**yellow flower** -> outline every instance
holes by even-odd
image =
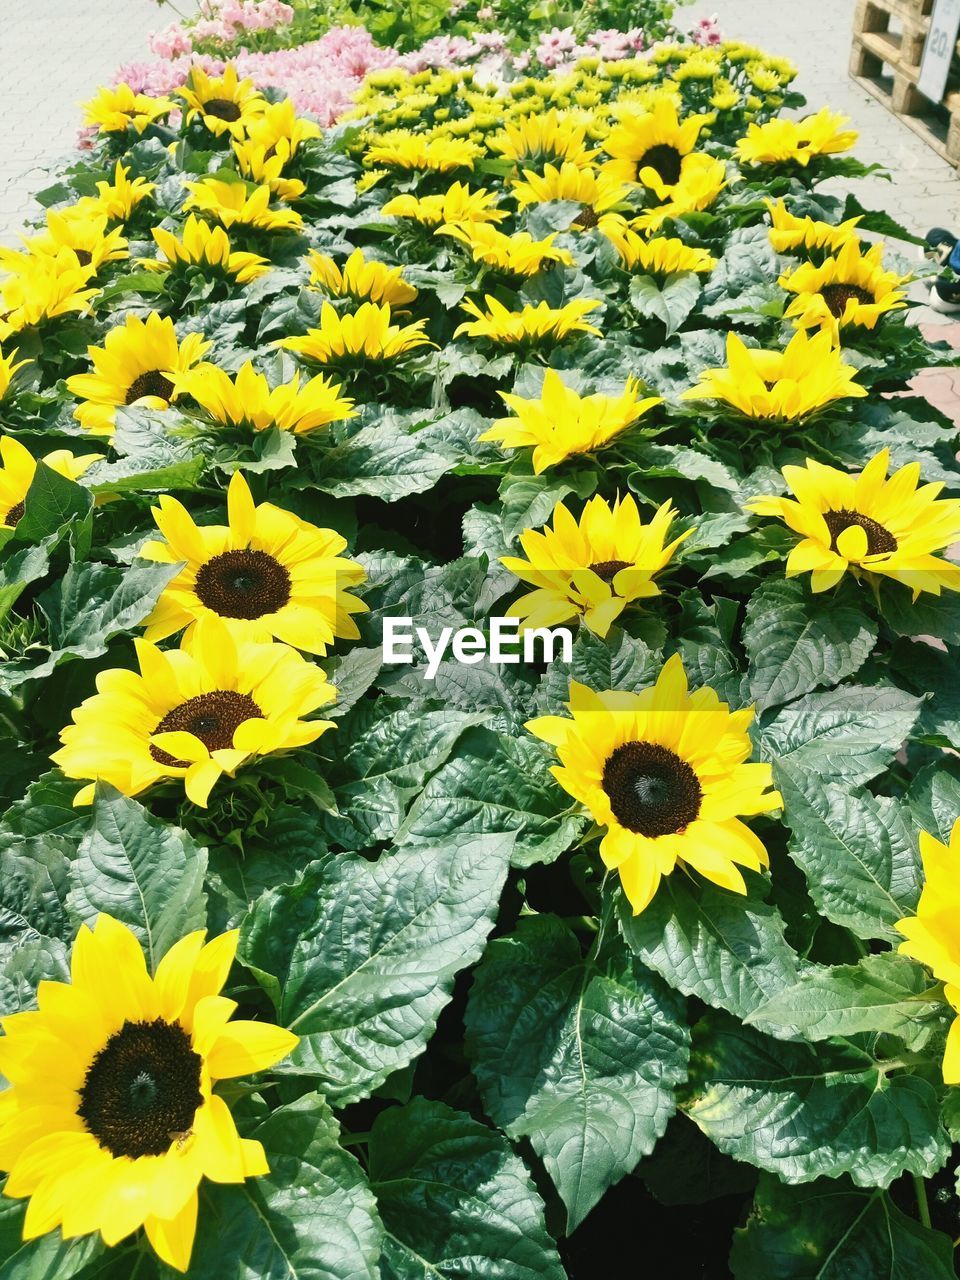
[[[94,372],[75,375],[66,380],[67,391],[81,399],[73,415],[85,429],[100,435],[113,435],[117,407],[136,404],[156,410],[165,410],[176,397],[175,378],[198,362],[210,345],[201,334],[191,333],[178,343],[172,319],[150,313],[145,321],[132,314],[106,334],[103,347],[88,347],[88,354],[94,366]]]
[[[27,245],[30,252],[54,255],[64,247],[73,251],[80,266],[92,266],[97,271],[104,263],[126,259],[129,255],[128,243],[120,227],[107,231],[108,217],[102,213],[95,216],[88,214],[49,210],[46,215],[46,231],[28,240]]]
[[[704,115],[687,117],[681,124],[675,104],[668,97],[659,97],[651,110],[640,114],[626,114],[605,140],[604,149],[613,158],[604,168],[610,175],[622,181],[638,182],[653,190],[658,200],[667,200],[683,176],[685,158],[694,151],[700,133],[712,118]]]
[[[389,304],[367,303],[361,305],[354,313],[339,314],[329,302],[322,305],[319,328],[310,329],[306,335],[280,340],[276,345],[295,352],[307,360],[323,365],[342,365],[346,367],[362,367],[369,364],[382,364],[405,359],[421,347],[434,345],[423,331],[426,321],[422,320],[403,326],[391,325],[392,312]]]
[[[787,291],[796,295],[783,314],[802,328],[818,327],[830,333],[837,341],[840,328],[855,326],[873,330],[884,314],[906,307],[906,297],[901,288],[910,279],[882,269],[883,245],[879,243],[863,254],[858,239],[851,238],[842,243],[837,256],[826,258],[820,267],[807,262],[792,272],[781,276],[778,283]]]
[[[574,266],[574,260],[567,250],[552,247],[557,233],[551,233],[541,240],[534,240],[529,232],[517,232],[507,235],[487,223],[471,223],[463,225],[451,224],[438,228],[435,234],[451,236],[467,246],[475,262],[485,264],[509,275],[518,276],[531,276],[537,274],[546,264],[555,262],[565,266]]]
[[[823,330],[812,338],[800,329],[784,350],[749,349],[735,333],[727,336],[727,368],[703,370],[700,384],[681,393],[680,399],[723,401],[749,418],[796,421],[808,416],[838,399],[867,396],[867,389],[854,382],[857,370],[844,362],[829,333]]]
[[[255,756],[308,745],[333,726],[332,722],[302,719],[337,696],[321,668],[284,644],[251,642],[236,636],[221,618],[209,614],[198,620],[180,649],[163,652],[145,640],[135,641],[140,673],[111,669],[98,674],[95,693],[73,711],[73,722],[60,732],[62,747],[51,757],[69,778],[108,781],[125,795],[133,796],[166,779],[182,780],[188,799],[205,808],[212,788],[225,772],[230,775]],[[83,805],[92,801],[96,784],[92,781],[78,792],[73,803]]]
[[[625,267],[631,271],[660,278],[683,272],[710,273],[717,262],[707,250],[688,246],[678,238],[659,237],[646,241],[626,227],[621,233],[610,237],[618,251]]]
[[[96,197],[84,197],[73,206],[75,213],[95,216],[102,213],[112,222],[124,222],[129,219],[136,207],[155,190],[155,185],[140,177],[129,180],[130,168],[126,168],[118,161],[115,167],[113,184],[98,180],[96,187],[98,193]],[[71,210],[60,210],[67,215]]]
[[[531,347],[560,342],[572,333],[589,333],[601,337],[601,330],[586,322],[585,317],[603,304],[598,300],[578,299],[554,309],[544,300],[537,304],[526,304],[518,311],[511,311],[490,294],[485,296],[487,312],[483,312],[476,303],[467,299],[460,308],[475,319],[459,325],[453,337],[465,335],[475,338],[484,338],[496,344]]]
[[[290,158],[290,144],[284,139],[269,147],[249,140],[233,142],[238,169],[245,179],[254,184],[266,184],[276,198],[285,201],[296,201],[306,192],[306,184],[300,180],[284,176],[283,170]]]
[[[38,463],[26,447],[13,437],[0,437],[0,526],[13,528],[24,514],[26,496],[33,482]],[[92,464],[102,459],[103,454],[93,453],[78,456],[62,448],[47,454],[42,459],[43,463],[67,479],[77,481]]]
[[[693,153],[683,159],[681,179],[672,190],[671,198],[664,203],[645,210],[632,221],[632,227],[647,233],[658,231],[668,218],[679,219],[690,213],[704,210],[712,206],[727,183],[726,167],[721,160],[699,153]]]
[[[94,98],[84,104],[84,125],[97,127],[101,133],[123,132],[132,127],[139,135],[174,109],[175,103],[166,96],[156,97],[134,92],[128,84],[122,83],[113,87],[101,87]]]
[[[31,362],[27,358],[16,363],[17,349],[13,349],[6,357],[0,351],[0,400],[2,400],[9,390],[17,370]]]
[[[271,388],[265,376],[256,372],[251,362],[247,360],[234,379],[213,365],[204,363],[178,377],[176,381],[176,393],[189,395],[223,426],[258,431],[273,427],[298,434],[305,434],[335,422],[356,416],[353,401],[340,396],[341,386],[321,376],[314,377],[301,386],[299,374],[295,374],[290,382]]]
[[[541,169],[547,164],[569,162],[581,167],[588,166],[599,151],[586,145],[586,125],[552,108],[546,111],[536,111],[517,120],[506,122],[502,131],[489,140],[490,149],[513,161],[519,168]]]
[[[303,143],[321,136],[323,131],[317,122],[297,115],[291,98],[286,97],[277,103],[265,103],[260,111],[246,121],[246,134],[249,140],[267,151],[284,141],[288,144],[290,156],[294,155]]]
[[[860,217],[854,217],[836,225],[816,220],[809,216],[797,218],[787,210],[783,200],[776,201],[768,200],[766,204],[770,213],[772,226],[768,233],[771,245],[779,253],[786,253],[799,249],[807,251],[825,249],[832,253],[842,249],[847,242],[852,241],[859,244],[856,228],[860,221]]]
[[[668,544],[666,540],[675,513],[669,501],[659,507],[649,524],[644,524],[632,495],[611,505],[598,495],[585,504],[579,523],[561,501],[552,514],[553,526],[537,531],[526,529],[519,538],[526,558],[502,557],[501,564],[535,588],[512,604],[507,614],[523,619],[521,629],[551,627],[579,617],[592,632],[604,637],[629,603],[660,594],[654,576],[669,563],[676,549],[693,530],[686,532]]]
[[[96,268],[81,265],[72,249],[62,248],[54,254],[26,255],[14,272],[5,279],[0,287],[0,341],[15,332],[73,313],[86,311],[91,300],[99,291],[89,285]]]
[[[960,909],[960,818],[951,830],[949,847],[924,830],[920,832],[919,845],[924,875],[924,884],[915,914],[897,921],[896,927],[906,938],[898,950],[929,968],[937,980],[945,984],[944,995],[954,1012],[960,1012],[960,931],[957,926]],[[949,1028],[942,1066],[943,1078],[947,1085],[960,1084],[960,1019],[955,1018]]]
[[[856,130],[844,130],[843,126],[850,122],[846,116],[825,109],[798,122],[779,117],[763,124],[750,124],[746,135],[737,142],[736,147],[738,158],[742,164],[779,164],[791,162],[807,167],[812,160],[824,155],[848,150],[854,146],[859,136]]]
[[[4,1194],[29,1199],[23,1234],[28,1241],[60,1227],[64,1239],[98,1232],[110,1247],[141,1227],[160,1259],[182,1272],[189,1266],[198,1212],[197,1188],[205,1176],[218,1183],[238,1183],[270,1171],[261,1142],[239,1137],[227,1101],[213,1090],[216,1082],[262,1072],[289,1054],[299,1041],[293,1033],[264,1021],[231,1020],[238,1004],[220,995],[236,952],[239,929],[206,942],[204,929],[187,935],[170,947],[150,976],[139,941],[129,928],[109,915],[100,914],[92,930],[82,924],[73,947],[70,983],[44,980],[39,984],[36,1009],[4,1018],[0,1066],[10,1082],[0,1123],[0,1167],[10,1172]]]
[[[550,164],[545,165],[542,176],[532,169],[523,170],[523,180],[513,179],[513,194],[522,209],[532,204],[561,200],[579,203],[582,208],[571,224],[570,230],[587,230],[603,224],[605,215],[629,209],[627,199],[635,185],[621,181],[605,173],[598,174],[591,169],[581,167],[570,161],[564,161],[560,167]]]
[[[348,297],[357,302],[387,303],[393,308],[400,308],[414,301],[418,295],[418,290],[403,279],[402,268],[366,259],[362,250],[357,248],[350,255],[342,269],[327,255],[315,250],[308,252],[307,259],[310,269],[310,283],[312,287],[334,297]]]
[[[191,66],[189,78],[183,88],[176,91],[186,104],[186,122],[198,119],[208,131],[218,137],[226,133],[236,140],[242,138],[251,122],[261,115],[268,104],[249,78],[239,82],[235,66],[231,63],[227,64],[221,77],[209,77],[197,63]]]
[[[748,762],[753,749],[747,730],[753,718],[753,708],[733,711],[707,686],[690,694],[681,659],[675,655],[663,667],[654,686],[638,694],[618,691],[596,692],[573,680],[570,685],[569,717],[546,716],[528,722],[526,728],[555,748],[560,764],[551,770],[565,791],[586,807],[596,822],[607,829],[599,850],[606,868],[616,871],[635,916],[653,900],[662,876],[671,874],[679,864],[689,866],[709,880],[735,893],[747,893],[740,866],[757,871],[769,864],[765,847],[740,818],[780,809],[781,795],[772,789],[772,765]]]
[[[427,171],[444,173],[463,168],[472,170],[476,161],[482,153],[482,149],[474,143],[464,140],[445,137],[428,138],[423,135],[401,130],[397,130],[377,144],[370,146],[365,157],[365,163],[372,166],[380,165],[407,170]]]
[[[848,569],[856,576],[878,574],[910,586],[915,600],[923,590],[938,596],[943,588],[960,591],[960,567],[931,554],[960,540],[960,499],[937,500],[943,486],[940,482],[919,486],[920,462],[910,463],[888,478],[889,450],[884,448],[859,474],[850,474],[808,458],[805,467],[787,466],[782,472],[796,499],[758,496],[746,505],[757,514],[777,516],[802,538],[789,555],[785,572],[789,578],[810,571],[812,591],[819,592],[836,586]]]
[[[350,614],[365,612],[368,607],[346,589],[365,581],[362,566],[341,556],[347,541],[332,530],[317,527],[270,503],[255,504],[245,478],[235,471],[228,489],[228,525],[196,525],[180,502],[164,494],[152,514],[165,541],[147,541],[139,553],[148,560],[184,566],[164,590],[146,624],[145,639],[156,643],[187,627],[186,638],[201,618],[212,615],[224,620],[240,639],[263,642],[275,639],[314,654],[324,654],[337,637],[357,640],[359,632]]]
[[[633,425],[652,408],[663,402],[661,397],[638,398],[640,385],[634,378],[628,378],[622,394],[616,398],[598,394],[582,396],[564,384],[556,370],[547,368],[540,399],[528,399],[512,393],[498,393],[515,415],[497,420],[491,428],[479,437],[479,441],[496,441],[504,448],[533,447],[532,463],[536,475],[574,454],[589,452],[602,447]]]
[[[254,253],[233,251],[226,231],[221,227],[212,227],[191,213],[185,221],[180,239],[172,232],[160,227],[151,228],[151,233],[162,255],[161,259],[138,259],[138,265],[150,271],[163,273],[196,266],[245,284],[268,272],[271,268],[268,260]]]
[[[274,209],[270,208],[271,190],[268,184],[252,186],[243,181],[228,181],[207,177],[195,182],[188,182],[184,184],[191,193],[183,205],[184,211],[195,210],[216,220],[228,229],[234,225],[266,231],[297,230],[302,227],[302,216],[292,209]]]
[[[484,222],[499,222],[508,216],[506,212],[496,207],[497,195],[483,188],[473,191],[464,184],[455,181],[442,195],[429,195],[418,197],[411,194],[401,194],[388,201],[381,209],[382,216],[413,219],[427,226],[435,226],[445,223]]]
[[[709,100],[712,107],[719,112],[723,113],[731,111],[740,105],[740,94],[738,89],[727,80],[721,77],[715,80],[713,84],[711,96]]]

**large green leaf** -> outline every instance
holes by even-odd
[[[736,1231],[730,1262],[736,1280],[955,1280],[952,1242],[948,1236],[925,1227],[899,1210],[885,1191],[876,1188],[858,1189],[845,1180],[821,1180],[804,1187],[786,1187],[770,1176],[762,1176],[747,1227]]]
[[[461,452],[450,441],[445,420],[426,424],[418,430],[410,430],[391,413],[382,415],[375,425],[366,426],[338,444],[332,445],[323,452],[315,473],[316,486],[335,497],[366,495],[389,503],[428,490],[458,461]]]
[[[381,1280],[539,1280],[564,1280],[564,1271],[544,1224],[542,1205],[525,1167],[498,1133],[441,1103],[418,1098],[405,1107],[386,1110],[374,1123],[369,1144],[369,1174],[385,1229]]]
[[[24,513],[16,525],[13,541],[36,543],[58,532],[66,524],[85,515],[92,505],[92,497],[84,487],[59,474],[43,462],[39,462],[29,489],[24,500],[25,506]]]
[[[493,922],[512,851],[513,836],[499,835],[461,842],[455,839],[437,846],[409,846],[381,856],[377,862],[346,854],[326,857],[308,867],[299,881],[267,893],[254,905],[241,934],[240,955],[274,1002],[281,1022],[301,1035],[301,1043],[280,1070],[317,1076],[327,1097],[339,1106],[364,1097],[422,1052],[450,995],[456,972],[477,960]]]
[[[689,1043],[682,1001],[636,961],[623,958],[600,969],[584,960],[576,936],[554,916],[522,920],[514,934],[491,942],[476,972],[466,1015],[467,1048],[488,1115],[514,1139],[527,1137],[542,1159],[566,1207],[568,1233],[574,1230],[606,1191],[652,1150],[675,1109],[673,1086],[685,1078]]]
[[[97,787],[90,831],[81,842],[79,853],[72,867],[73,884],[68,901],[69,908],[81,921],[92,924],[99,912],[106,912],[130,927],[142,942],[151,972],[172,944],[188,932],[206,926],[203,880],[207,861],[206,850],[197,846],[186,832],[153,818],[141,805],[102,782]]]
[[[953,826],[960,815],[960,765],[955,758],[943,757],[921,772],[914,779],[908,798],[916,828],[925,830],[945,844],[949,844]]]
[[[665,337],[670,338],[694,309],[700,296],[701,288],[699,276],[694,272],[681,272],[669,275],[661,286],[653,277],[643,275],[631,277],[629,291],[631,304],[643,318],[656,318],[665,325]]]
[[[65,1241],[57,1230],[30,1241],[23,1241],[23,1227],[27,1200],[14,1200],[0,1195],[0,1280],[68,1280],[82,1271],[90,1260],[105,1253],[98,1234]]]
[[[806,1182],[822,1176],[837,1177],[847,1172],[859,1186],[887,1186],[904,1171],[928,1177],[939,1170],[949,1154],[949,1142],[941,1121],[938,1094],[931,1084],[917,1076],[886,1069],[858,1044],[836,1041],[815,1046],[768,1038],[724,1014],[711,1012],[694,1030],[690,1096],[683,1109],[722,1151],[775,1174],[784,1182]]]

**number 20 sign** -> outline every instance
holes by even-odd
[[[960,0],[936,0],[930,22],[930,28],[925,44],[918,86],[920,92],[934,102],[940,102],[943,97],[950,71],[953,53],[960,28]]]

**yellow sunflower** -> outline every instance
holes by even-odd
[[[292,202],[302,197],[306,190],[306,184],[302,181],[285,175],[283,171],[291,157],[290,144],[284,138],[269,147],[263,144],[248,139],[232,143],[237,163],[238,172],[247,180],[255,185],[266,184],[277,199]]]
[[[710,115],[690,116],[680,122],[676,105],[670,98],[664,96],[657,99],[651,110],[640,114],[625,114],[604,141],[604,149],[611,158],[604,170],[612,177],[624,182],[638,182],[651,189],[660,201],[669,199],[684,173],[684,161],[694,150],[702,129],[713,121]]]
[[[340,314],[329,302],[322,305],[319,328],[310,329],[306,335],[280,340],[276,345],[294,352],[306,360],[322,365],[341,365],[345,367],[360,367],[394,362],[407,358],[422,347],[434,345],[424,331],[425,319],[401,326],[391,324],[392,313],[390,305],[366,302],[353,313]]]
[[[175,107],[175,103],[166,96],[155,97],[135,92],[128,84],[122,83],[112,87],[101,87],[94,98],[84,104],[84,125],[96,126],[101,133],[124,132],[131,127],[140,135],[151,125],[162,119]]]
[[[518,311],[512,311],[490,294],[485,295],[487,311],[483,312],[476,303],[468,299],[460,307],[473,319],[458,326],[454,338],[464,335],[487,340],[496,344],[518,347],[539,347],[560,342],[572,334],[587,333],[601,337],[601,330],[586,322],[586,316],[604,304],[600,300],[578,299],[565,304],[558,308],[552,308],[545,300],[537,304],[526,304]]]
[[[806,168],[811,161],[825,155],[850,150],[856,143],[859,136],[857,130],[846,130],[842,127],[850,122],[847,116],[824,109],[799,121],[778,117],[763,124],[752,123],[748,128],[747,134],[736,143],[738,161],[746,165],[796,163]]]
[[[952,828],[949,847],[924,830],[920,832],[919,845],[925,882],[914,915],[898,920],[896,927],[906,940],[899,946],[899,951],[929,968],[937,980],[944,983],[944,996],[956,1014],[960,1012],[960,930],[957,923],[960,915],[960,818]],[[942,1064],[943,1080],[948,1085],[960,1084],[960,1019],[954,1018],[949,1030]]]
[[[595,394],[583,396],[565,385],[556,370],[547,368],[540,399],[528,399],[512,393],[500,392],[501,397],[513,412],[513,416],[498,419],[491,428],[479,437],[479,441],[494,441],[507,449],[533,447],[532,463],[536,475],[574,454],[589,452],[601,448],[633,425],[651,409],[662,402],[662,397],[639,398],[640,383],[628,377],[622,394],[617,397]]]
[[[176,387],[179,394],[189,395],[223,426],[255,431],[266,430],[272,427],[302,435],[356,415],[353,401],[340,395],[341,385],[318,375],[301,386],[300,375],[295,373],[291,381],[271,388],[266,376],[256,372],[251,362],[246,361],[234,379],[214,365],[203,363],[177,378]]]
[[[749,418],[794,421],[804,418],[839,399],[867,396],[868,390],[854,381],[858,370],[844,362],[829,333],[823,330],[810,339],[804,330],[798,330],[784,350],[750,349],[735,333],[727,336],[727,364],[725,368],[703,370],[699,385],[681,393],[680,399],[723,401]]]
[[[610,216],[629,210],[628,198],[635,184],[621,181],[610,175],[579,166],[571,161],[564,161],[560,167],[550,164],[545,165],[542,176],[532,169],[523,170],[523,180],[515,179],[513,183],[513,193],[521,209],[534,204],[561,200],[575,202],[581,206],[569,229],[577,231],[586,231],[598,226],[603,234],[611,236],[611,228],[620,225],[622,219]]]
[[[507,212],[496,207],[497,195],[485,189],[472,190],[461,182],[454,182],[445,193],[436,195],[415,196],[411,194],[402,194],[394,197],[381,207],[382,216],[414,220],[426,226],[435,226],[446,223],[499,222],[507,217]]]
[[[239,929],[205,942],[205,929],[187,935],[170,947],[150,976],[139,941],[129,928],[109,915],[101,914],[92,929],[82,924],[73,946],[70,983],[42,980],[35,1009],[3,1018],[0,1067],[9,1081],[0,1122],[0,1167],[10,1173],[3,1193],[14,1198],[29,1198],[23,1232],[28,1241],[60,1227],[64,1239],[100,1232],[106,1245],[115,1245],[142,1226],[159,1258],[182,1273],[189,1265],[198,1214],[198,1187],[204,1177],[218,1183],[238,1183],[270,1171],[261,1142],[240,1137],[225,1099],[213,1090],[217,1082],[262,1072],[288,1055],[299,1042],[295,1034],[267,1022],[232,1019],[238,1004],[220,995],[236,953]]]
[[[0,527],[14,528],[24,513],[26,496],[33,482],[37,466],[36,460],[24,445],[12,437],[2,436],[0,440]],[[76,482],[91,465],[105,456],[96,452],[77,456],[68,450],[62,449],[43,455],[42,462],[62,476]]]
[[[787,253],[800,249],[807,252],[824,249],[832,253],[838,252],[849,241],[859,242],[856,230],[861,217],[854,217],[836,225],[823,222],[809,217],[796,217],[787,210],[783,200],[776,201],[768,200],[766,204],[771,218],[771,227],[768,234],[771,245],[779,253]]]
[[[60,732],[62,746],[51,758],[69,778],[92,780],[74,797],[76,806],[92,802],[97,778],[108,781],[125,795],[135,796],[164,779],[182,780],[188,799],[205,808],[212,788],[225,772],[230,775],[255,756],[306,746],[334,725],[329,721],[302,719],[337,696],[321,668],[285,644],[251,642],[235,635],[222,619],[209,613],[198,620],[180,649],[163,652],[146,640],[135,641],[140,674],[124,669],[103,670],[96,678],[97,692],[73,711],[73,722]]]
[[[394,309],[406,306],[417,298],[419,291],[404,280],[402,267],[389,265],[373,260],[367,260],[362,250],[357,247],[350,255],[342,268],[338,267],[333,258],[316,250],[309,251],[307,261],[310,268],[310,285],[332,297],[348,297],[357,302],[387,303]]]
[[[810,571],[812,591],[821,592],[838,584],[848,569],[855,576],[879,574],[910,586],[915,600],[923,590],[938,596],[942,589],[960,590],[960,567],[933,554],[960,540],[960,499],[939,500],[942,483],[920,484],[920,462],[909,463],[887,478],[890,456],[885,448],[858,474],[850,474],[808,458],[805,467],[787,466],[782,472],[796,499],[760,496],[746,504],[756,514],[777,516],[803,538],[788,556],[786,571],[788,578]]]
[[[322,129],[316,121],[297,115],[291,98],[287,97],[276,103],[265,103],[262,110],[246,122],[246,134],[249,140],[268,151],[282,142],[287,142],[289,153],[292,157],[303,143],[322,136]]]
[[[249,78],[239,82],[235,66],[228,62],[221,77],[209,77],[198,64],[193,63],[185,86],[175,92],[187,106],[185,117],[188,123],[198,119],[209,132],[218,137],[228,133],[234,140],[243,138],[250,123],[262,114],[268,104]]]
[[[87,347],[95,372],[75,375],[66,380],[67,391],[81,400],[73,415],[86,430],[109,437],[114,432],[117,407],[138,404],[144,407],[159,410],[167,409],[177,395],[175,378],[198,362],[211,345],[201,334],[191,333],[178,343],[172,319],[151,312],[145,321],[130,313],[123,324],[106,333],[103,347]]]
[[[783,314],[802,328],[818,327],[831,333],[836,341],[840,329],[852,326],[873,330],[884,314],[907,307],[906,296],[901,287],[910,279],[882,269],[883,245],[878,243],[865,253],[861,252],[859,241],[853,237],[842,244],[837,255],[826,258],[820,267],[806,262],[792,272],[779,277],[780,286],[795,296]]]
[[[550,233],[541,240],[534,240],[529,232],[516,232],[508,236],[486,222],[460,225],[446,225],[438,228],[435,234],[451,236],[465,245],[470,251],[475,262],[484,264],[512,276],[531,276],[537,274],[546,264],[558,263],[564,266],[574,266],[574,260],[568,251],[553,246],[557,233]]]
[[[0,267],[15,271],[25,266],[27,255],[43,255],[55,257],[64,249],[72,251],[80,267],[91,267],[96,271],[106,262],[121,260],[128,257],[128,244],[120,227],[107,231],[108,220],[105,214],[88,215],[49,210],[46,215],[46,229],[35,236],[22,237],[26,252],[0,249]]]
[[[16,361],[18,350],[14,349],[4,356],[0,351],[0,401],[4,398],[11,386],[17,370],[31,362],[27,359]]]
[[[558,165],[568,161],[579,167],[588,167],[598,154],[598,149],[586,146],[587,124],[551,107],[548,111],[536,111],[515,121],[507,121],[501,131],[489,139],[489,148],[515,163],[518,168],[539,170],[548,164]]]
[[[686,272],[710,273],[716,265],[716,260],[707,250],[686,245],[681,239],[673,237],[657,237],[646,241],[628,227],[611,239],[618,252],[625,267],[632,272],[648,275],[661,279],[674,274]]]
[[[154,643],[188,627],[187,636],[200,618],[213,614],[223,619],[241,639],[257,641],[279,640],[311,653],[323,655],[336,638],[357,639],[360,634],[350,615],[367,611],[367,605],[346,590],[365,581],[362,566],[341,556],[347,541],[332,530],[317,527],[270,503],[255,504],[245,478],[235,471],[228,489],[228,525],[197,525],[180,502],[164,494],[152,514],[165,541],[147,541],[139,553],[148,560],[185,566],[166,587],[146,623],[145,639]]]
[[[690,694],[681,659],[675,655],[663,667],[654,686],[638,694],[616,691],[596,692],[572,680],[570,687],[569,717],[546,716],[528,722],[526,728],[555,748],[561,764],[551,770],[565,791],[586,807],[597,823],[607,829],[599,850],[606,868],[615,869],[635,915],[643,911],[654,897],[662,876],[671,874],[678,864],[689,866],[719,886],[744,895],[746,888],[739,865],[757,871],[769,864],[766,849],[741,818],[780,809],[782,797],[772,787],[772,766],[748,761],[753,748],[747,731],[753,717],[753,708],[731,711],[708,686]]]
[[[55,254],[26,254],[0,286],[0,341],[12,334],[70,314],[87,311],[90,301],[100,292],[90,284],[96,269],[92,265],[82,266],[73,250],[61,247]]]
[[[482,153],[482,148],[469,140],[446,137],[428,138],[424,135],[402,130],[396,130],[368,149],[364,158],[367,165],[407,170],[444,173],[462,169],[472,170]]]
[[[684,158],[680,180],[673,188],[670,198],[663,203],[642,211],[631,223],[632,227],[647,234],[659,231],[666,219],[682,219],[686,214],[706,210],[713,205],[727,184],[727,172],[725,164],[719,159],[700,153],[693,153]]]
[[[271,190],[268,184],[253,186],[243,181],[229,181],[207,177],[195,182],[188,182],[184,184],[191,194],[184,203],[184,211],[195,210],[219,222],[228,229],[235,225],[263,231],[294,231],[302,228],[302,217],[297,211],[288,208],[278,209],[270,208]]]
[[[222,275],[244,285],[270,271],[270,262],[256,253],[232,251],[230,240],[225,230],[221,226],[212,227],[191,213],[184,222],[180,239],[173,232],[160,227],[151,228],[151,233],[161,254],[160,259],[138,259],[138,265],[150,271],[162,273],[196,267],[204,268],[205,273]]]
[[[97,196],[82,197],[72,208],[75,213],[95,216],[104,215],[112,222],[126,222],[139,204],[154,193],[155,185],[140,176],[130,180],[131,169],[123,166],[119,160],[115,166],[113,183],[102,181],[96,182]],[[72,210],[60,210],[66,215]]]
[[[668,543],[666,538],[676,513],[669,501],[660,506],[649,523],[644,524],[632,495],[610,504],[598,495],[588,501],[578,522],[561,501],[554,509],[551,526],[538,531],[526,529],[519,538],[526,558],[502,557],[501,564],[535,588],[512,604],[507,614],[522,619],[522,629],[552,627],[578,617],[595,635],[604,636],[630,603],[660,594],[654,577],[669,563],[679,545],[691,534],[691,529]]]

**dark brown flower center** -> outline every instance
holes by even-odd
[[[235,730],[247,720],[264,718],[261,709],[250,695],[230,690],[218,690],[195,696],[169,711],[154,729],[155,734],[170,732],[187,732],[198,738],[210,752],[232,748]],[[189,762],[177,759],[152,743],[149,752],[157,763],[170,768],[187,768]]]
[[[821,294],[833,316],[839,319],[842,318],[848,301],[854,300],[862,304],[873,304],[876,300],[869,292],[857,286],[846,284],[832,284],[826,286],[821,290]]]
[[[77,1113],[100,1145],[116,1157],[136,1158],[163,1155],[177,1136],[190,1131],[196,1112],[203,1102],[200,1087],[202,1058],[192,1049],[189,1036],[179,1024],[157,1019],[151,1021],[127,1022],[111,1036],[93,1059],[84,1079]]]
[[[858,512],[846,509],[824,511],[823,517],[831,536],[830,547],[836,553],[838,536],[846,529],[854,526],[863,529],[867,538],[867,553],[871,555],[895,552],[898,548],[898,541],[886,528],[871,518]]]
[[[215,98],[206,102],[203,107],[203,114],[215,117],[227,122],[234,122],[241,118],[241,110],[237,103],[231,100]]]
[[[291,582],[287,569],[272,556],[261,550],[246,549],[225,552],[204,563],[197,574],[195,589],[198,597],[205,606],[223,617],[253,619],[276,612],[287,604],[290,598]]]
[[[158,370],[152,370],[140,374],[129,387],[125,396],[125,404],[129,405],[144,397],[157,397],[169,403],[174,393],[174,384]]]
[[[80,249],[75,249],[74,252],[79,264],[83,266],[89,265],[92,260],[92,253],[82,248]]]
[[[654,168],[664,184],[673,185],[679,181],[681,175],[682,157],[679,151],[674,147],[668,144],[657,144],[647,150],[638,162],[638,171],[646,167]]]
[[[610,583],[616,575],[623,569],[630,567],[630,562],[622,560],[606,560],[608,561],[594,562],[589,566],[590,570],[596,574],[605,582]]]
[[[585,229],[589,229],[598,225],[599,221],[599,217],[593,206],[584,203],[579,214],[574,220],[573,225]]]
[[[628,830],[653,838],[682,832],[699,815],[702,793],[697,775],[688,763],[664,746],[646,741],[631,741],[616,748],[606,761],[601,781],[617,821]]]
[[[5,518],[4,523],[7,527],[15,527],[24,514],[25,508],[25,502],[22,500],[13,505],[9,510]]]

